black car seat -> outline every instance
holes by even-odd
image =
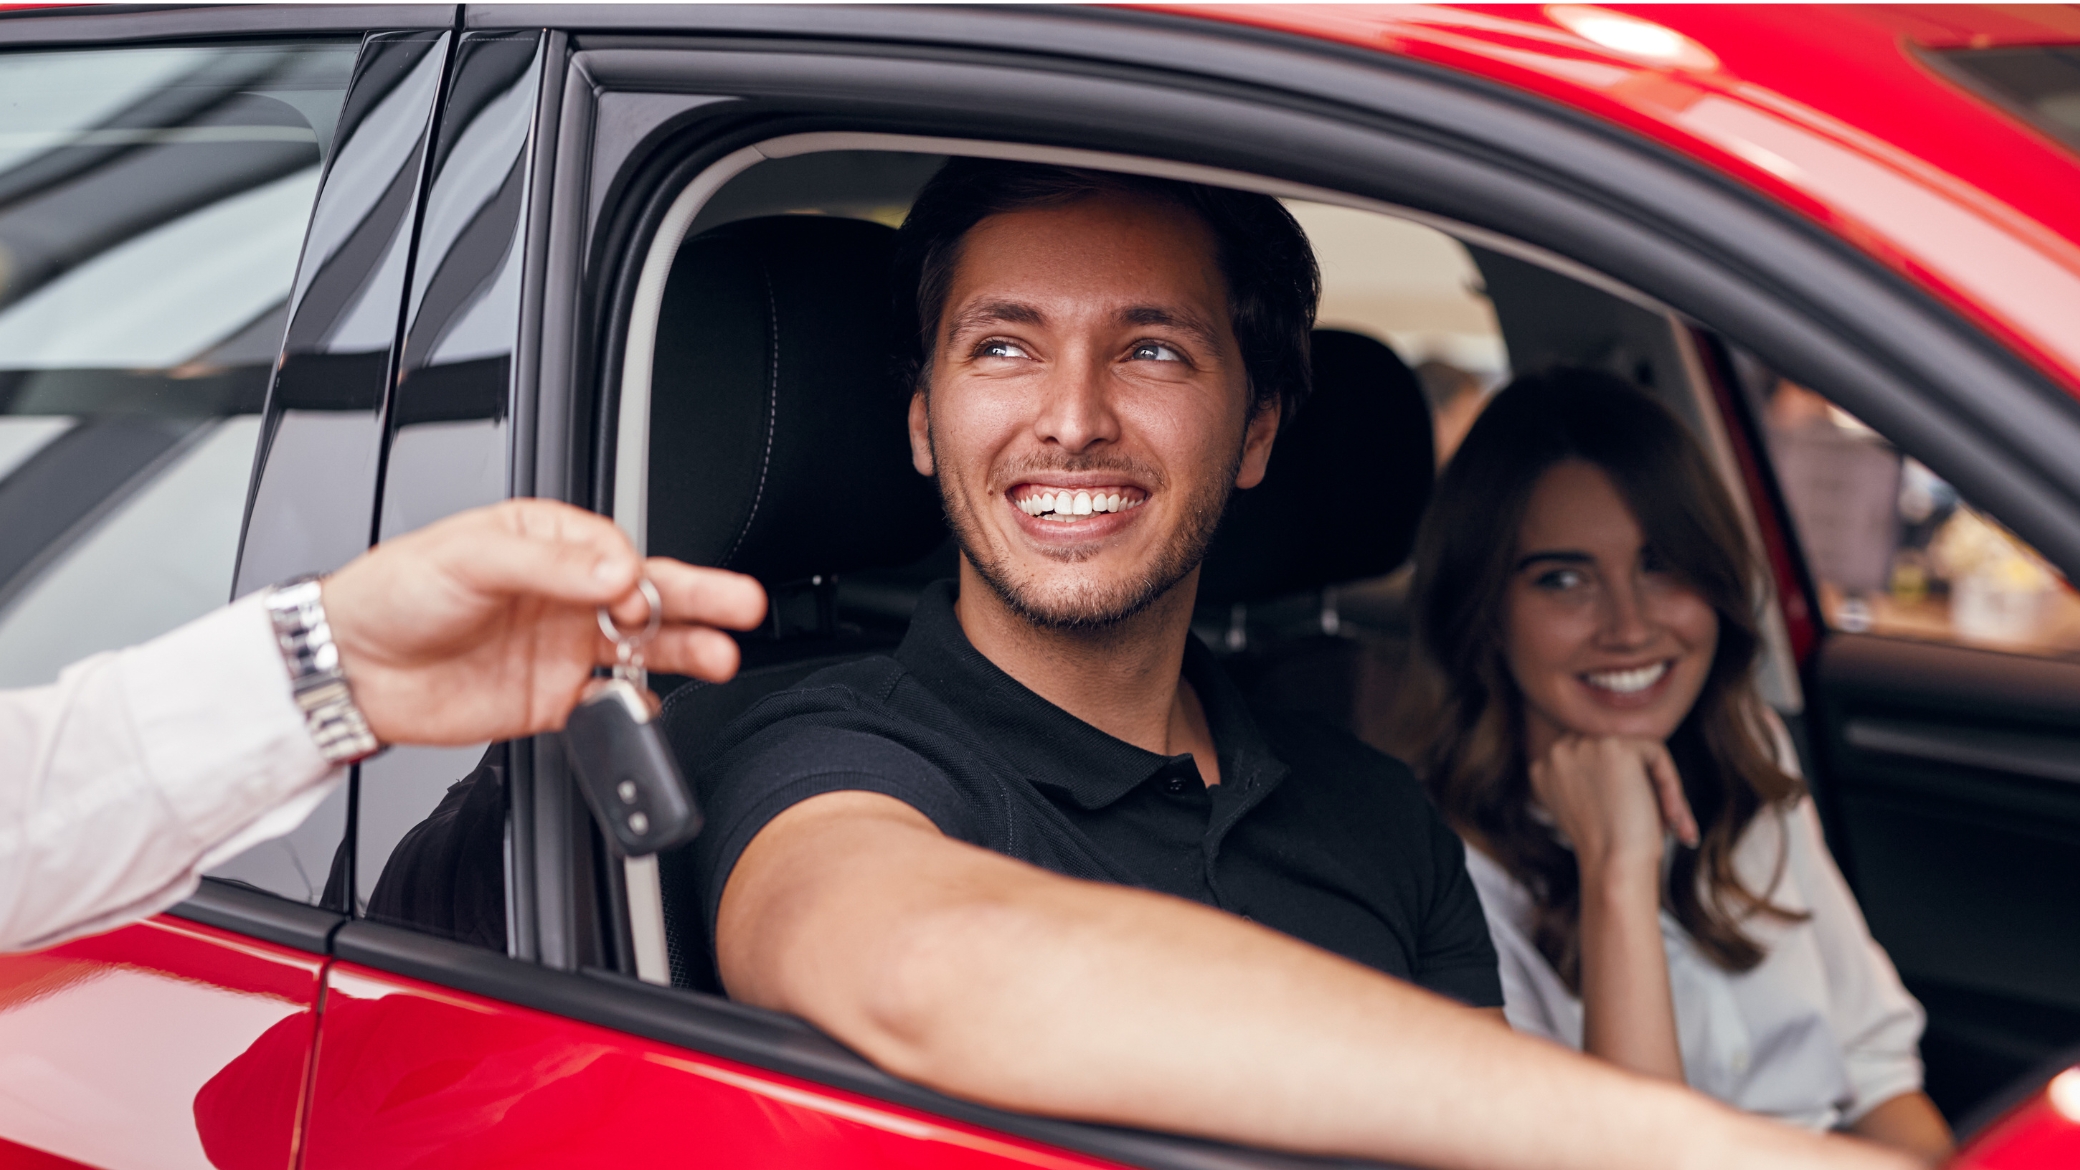
[[[1388,721],[1406,659],[1407,639],[1403,617],[1377,582],[1406,561],[1434,480],[1433,427],[1417,376],[1388,346],[1362,334],[1326,329],[1313,333],[1313,394],[1279,434],[1262,484],[1236,496],[1203,569],[1196,624],[1225,656],[1228,669],[1256,704],[1309,710],[1376,742]],[[1369,605],[1351,617],[1338,609],[1339,588],[1365,580]],[[1369,595],[1384,593],[1388,605]]]
[[[760,699],[836,662],[889,650],[893,640],[842,627],[834,611],[837,576],[870,568],[910,564],[943,543],[946,529],[935,489],[911,465],[906,425],[909,394],[896,377],[887,340],[892,229],[866,221],[817,216],[774,216],[728,223],[685,242],[675,260],[661,304],[652,388],[648,523],[648,552],[749,573],[767,586],[773,611],[765,629],[741,640],[745,667],[727,685],[682,682],[667,695],[661,726],[689,773],[726,725]],[[693,885],[689,849],[659,858],[673,983],[716,991],[704,919]]]

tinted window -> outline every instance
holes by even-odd
[[[2080,46],[2026,46],[1948,51],[1935,55],[1980,88],[2030,121],[2035,127],[2080,149]]]
[[[264,396],[284,329],[284,307],[356,49],[350,43],[0,53],[0,687],[47,683],[70,661],[159,634],[227,601]],[[278,846],[233,863],[229,871],[280,892],[314,900],[324,879]],[[304,831],[338,839],[343,805],[319,814]]]

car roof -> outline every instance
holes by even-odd
[[[1418,59],[1536,94],[1658,141],[1803,213],[1956,307],[2080,397],[2080,208],[2080,155],[1972,90],[1943,67],[1940,50],[2080,43],[2080,7],[1712,5],[1383,6],[1213,4],[1164,9]]]

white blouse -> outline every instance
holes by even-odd
[[[1769,900],[1785,909],[1811,911],[1805,921],[1787,922],[1764,914],[1747,918],[1742,928],[1767,950],[1763,962],[1743,974],[1715,967],[1666,910],[1660,916],[1686,1083],[1732,1106],[1818,1130],[1850,1125],[1880,1103],[1923,1086],[1918,1044],[1925,1018],[1919,1003],[1905,990],[1888,956],[1870,935],[1864,918],[1827,848],[1810,798],[1787,808],[1768,808],[1758,814],[1735,848],[1735,866],[1749,890],[1771,888]],[[1506,1016],[1514,1028],[1580,1049],[1583,1041],[1583,1006],[1532,943],[1532,902],[1529,893],[1488,856],[1469,846],[1466,859],[1499,955]]]

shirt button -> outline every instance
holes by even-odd
[[[1173,795],[1184,795],[1188,790],[1189,781],[1187,777],[1180,775],[1173,775],[1164,782],[1165,791]]]

